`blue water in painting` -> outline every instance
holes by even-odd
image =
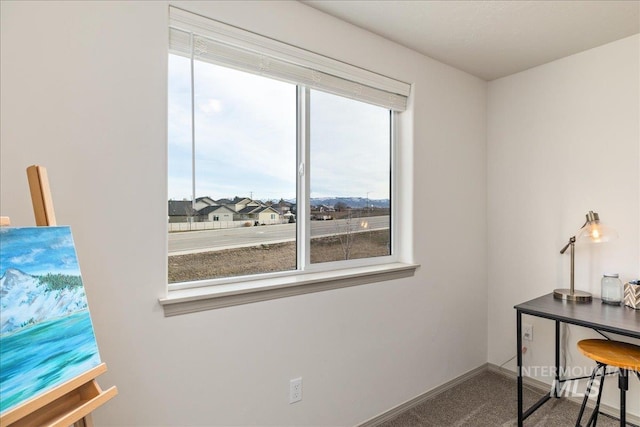
[[[88,309],[65,317],[37,324],[0,337],[0,412],[4,412],[19,403],[36,396],[51,388],[77,376],[98,365],[100,361],[98,350]]]

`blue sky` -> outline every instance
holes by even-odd
[[[197,61],[194,70],[195,79],[196,155],[196,197],[209,196],[215,199],[238,196],[259,199],[296,198],[296,85]],[[311,197],[369,197],[373,199],[389,198],[389,110],[317,91],[311,91]],[[168,197],[175,200],[191,199],[191,134],[190,67],[188,58],[169,55],[169,168]]]
[[[0,278],[4,275],[7,269],[17,269],[31,275],[40,275],[48,273],[56,273],[72,275],[80,275],[79,267],[71,233],[70,227],[34,227],[14,228],[0,228]]]

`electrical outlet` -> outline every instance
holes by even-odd
[[[522,327],[522,336],[523,340],[528,341],[533,341],[533,326],[530,324],[523,324]]]
[[[301,377],[290,380],[289,399],[289,403],[291,404],[302,400],[302,378]]]

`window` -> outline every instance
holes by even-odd
[[[394,262],[395,258],[393,193],[394,117],[405,108],[409,85],[311,53],[170,7],[168,183],[169,278],[170,290],[191,287]]]
[[[391,255],[391,144],[391,113],[388,109],[311,89],[310,94],[310,209],[311,220],[310,259],[312,264],[334,261],[368,258]]]
[[[197,281],[292,270],[296,269],[296,224],[287,224],[275,202],[282,200],[296,201],[296,85],[201,61],[193,61],[193,89],[191,84],[191,64],[189,59],[170,54],[169,67],[168,202],[185,201],[191,208],[193,221],[170,217],[168,279],[169,283]],[[209,213],[228,210],[227,221],[219,222],[219,214],[210,218]],[[193,108],[190,94],[193,90]]]

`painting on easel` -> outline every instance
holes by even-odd
[[[70,227],[16,227],[0,228],[0,412],[4,412],[31,399],[56,386],[75,377],[100,364],[100,358],[91,320],[74,244]]]

